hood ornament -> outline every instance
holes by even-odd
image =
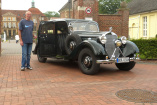
[[[109,30],[109,32],[112,32],[112,27],[110,27]]]

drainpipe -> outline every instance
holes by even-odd
[[[69,19],[70,17],[70,3],[71,1],[70,0],[68,1],[69,5]]]
[[[138,27],[137,39],[139,39],[140,26],[140,15],[138,16],[139,20]]]

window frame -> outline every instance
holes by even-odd
[[[144,16],[143,19],[143,37],[147,37],[148,27],[147,28],[148,23],[148,19],[147,16]]]

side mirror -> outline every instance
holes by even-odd
[[[71,23],[70,22],[68,28],[70,32],[71,34],[73,32],[73,28]]]

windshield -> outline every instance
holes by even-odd
[[[97,24],[93,22],[73,22],[75,23],[71,23],[72,27],[73,27],[73,31],[82,31],[95,32],[99,32],[99,30]]]

